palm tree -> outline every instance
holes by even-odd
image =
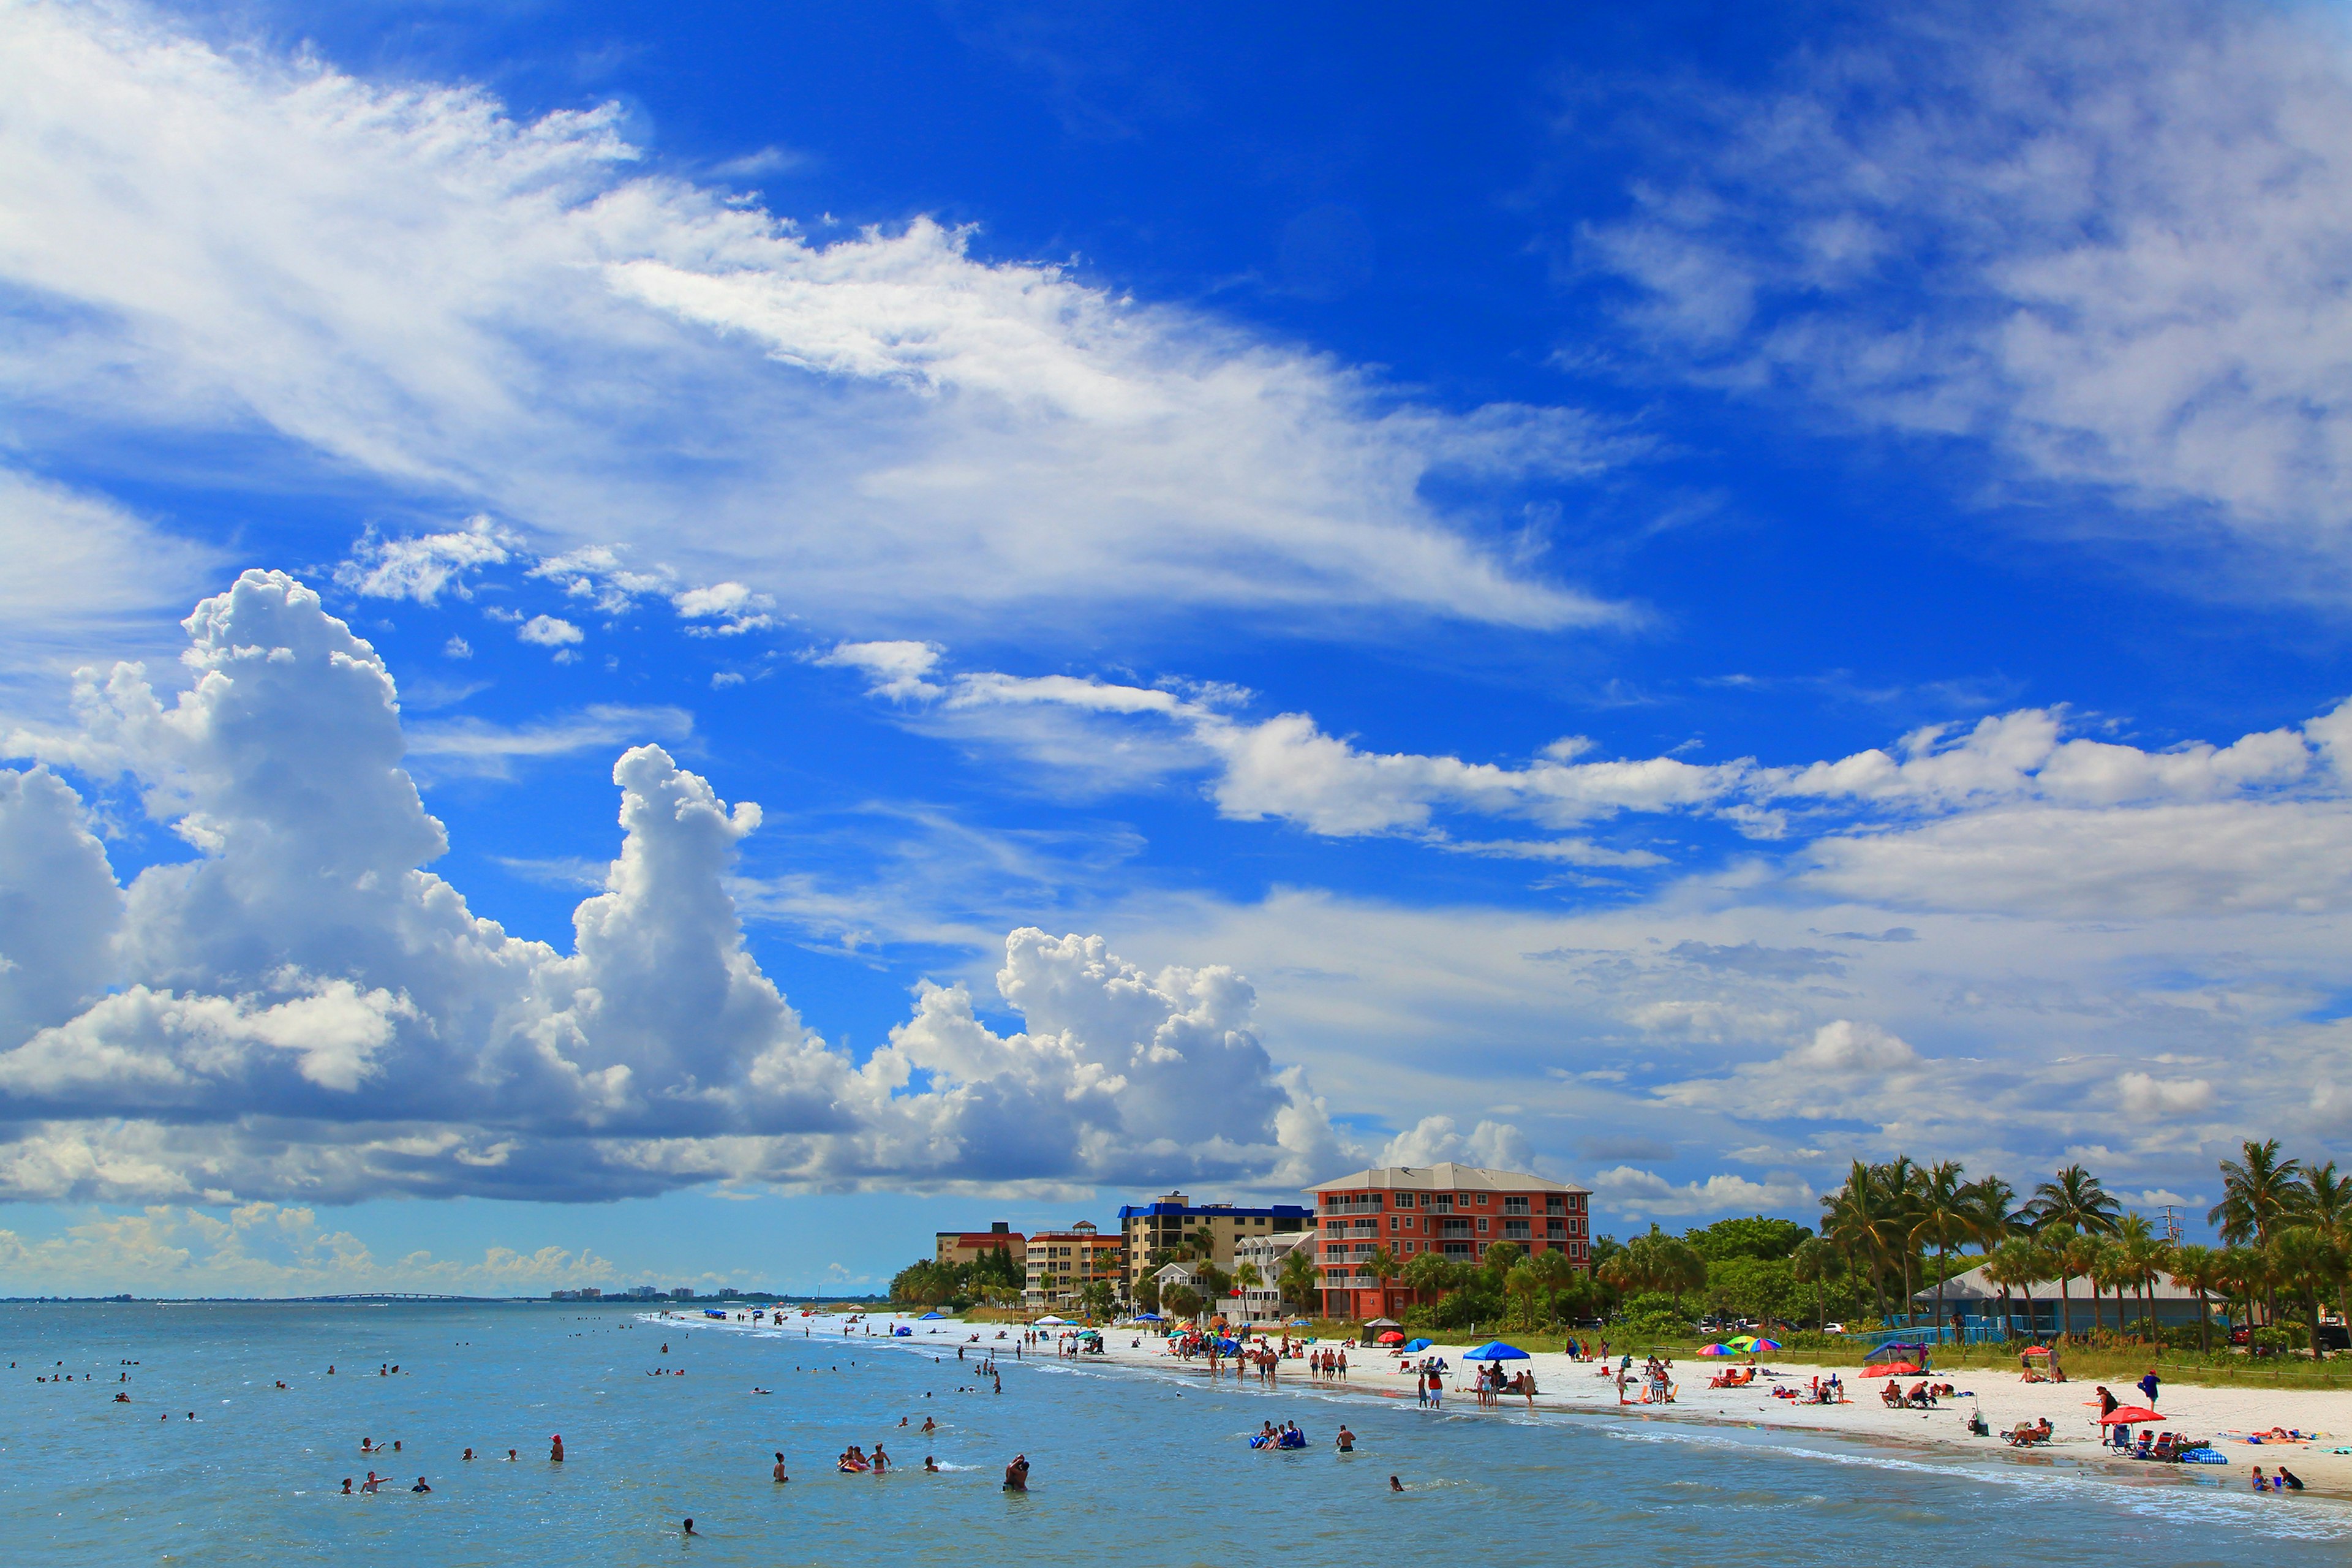
[[[2070,1274],[2087,1270],[2091,1255],[2075,1244],[2113,1231],[2121,1205],[2106,1192],[2101,1182],[2077,1163],[2060,1170],[2053,1180],[2038,1184],[2033,1196],[2021,1212],[2038,1233],[2047,1230],[2061,1234],[2053,1249],[2059,1252],[2062,1302],[2062,1335],[2071,1337],[2070,1307],[2067,1287]],[[2097,1316],[2096,1287],[2095,1282],[2095,1329]]]
[[[1943,1161],[1926,1172],[1916,1188],[1918,1205],[1906,1238],[1906,1252],[1916,1251],[1922,1241],[1936,1247],[1937,1273],[1934,1324],[1939,1339],[1943,1325],[1947,1264],[1950,1251],[1970,1238],[1977,1218],[1976,1201],[1966,1182],[1964,1170],[1958,1162]]]
[[[1811,1237],[1799,1243],[1790,1255],[1791,1276],[1797,1283],[1813,1285],[1817,1310],[1817,1331],[1826,1331],[1826,1315],[1822,1286],[1834,1276],[1841,1264],[1840,1253],[1832,1243],[1821,1237]]]
[[[2150,1289],[2165,1258],[2166,1243],[2156,1236],[2145,1215],[2135,1213],[2125,1215],[2118,1225],[2116,1242],[2119,1278],[2140,1296],[2141,1316],[2145,1335],[2153,1339],[2155,1331]],[[2119,1329],[2121,1315],[2121,1301],[2119,1294]]]
[[[2305,1223],[2318,1231],[2340,1250],[2352,1251],[2352,1173],[2338,1176],[2334,1160],[2323,1163],[2305,1166],[2302,1198],[2295,1208]],[[2352,1310],[2347,1310],[2346,1283],[2339,1282],[2337,1296],[2339,1320],[2352,1325]]]
[[[1532,1258],[1522,1258],[1510,1266],[1504,1279],[1505,1290],[1521,1301],[1524,1310],[1523,1321],[1530,1328],[1533,1324],[1533,1304],[1535,1297],[1544,1290],[1544,1279]]]
[[[1317,1273],[1313,1241],[1308,1241],[1295,1247],[1285,1256],[1277,1268],[1277,1276],[1285,1303],[1295,1310],[1304,1311],[1312,1305],[1317,1285]]]
[[[1533,1256],[1528,1261],[1546,1293],[1548,1321],[1556,1323],[1559,1317],[1558,1297],[1562,1290],[1571,1289],[1581,1282],[1582,1273],[1564,1251],[1552,1247]]]
[[[2030,1285],[2042,1277],[2047,1256],[2026,1237],[2017,1237],[2004,1241],[1989,1254],[1984,1267],[1987,1278],[2001,1287],[2005,1295],[2011,1289],[2021,1289],[2024,1293],[2029,1334],[2035,1323]]]
[[[2343,1280],[2346,1262],[2342,1252],[2319,1230],[2307,1225],[2284,1226],[2267,1248],[2275,1279],[2303,1299],[2307,1309],[2311,1352],[2315,1361],[2326,1358],[2320,1337],[2320,1300]]]
[[[2225,1197],[2209,1211],[2208,1223],[2217,1226],[2224,1242],[2266,1248],[2273,1232],[2296,1206],[2302,1166],[2297,1160],[2280,1160],[2278,1140],[2272,1139],[2260,1143],[2246,1139],[2242,1145],[2242,1160],[2220,1163]],[[2274,1302],[2265,1300],[2265,1322],[2274,1316]]]
[[[2172,1247],[2168,1271],[2177,1284],[2196,1291],[2200,1306],[2200,1355],[2211,1355],[2209,1294],[2222,1279],[2222,1255],[2214,1248],[2197,1245],[2178,1245]]]
[[[1360,1267],[1370,1272],[1380,1281],[1381,1289],[1381,1316],[1386,1314],[1391,1282],[1404,1271],[1404,1264],[1390,1247],[1383,1245],[1376,1247],[1369,1258],[1363,1260]]]

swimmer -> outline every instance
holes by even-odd
[[[774,1453],[774,1463],[772,1473],[772,1480],[776,1483],[782,1484],[789,1481],[784,1457],[780,1450]]]
[[[921,1431],[928,1436],[935,1432],[937,1424],[932,1418],[927,1415],[926,1421],[922,1425]],[[927,1394],[927,1397],[930,1396]]]
[[[928,1473],[939,1473],[940,1468],[934,1456],[927,1455],[924,1461],[924,1470]]]
[[[551,1445],[550,1461],[555,1463],[564,1462],[565,1457],[562,1439],[559,1434],[552,1436],[551,1440]]]
[[[474,1450],[469,1447],[465,1448],[462,1457],[463,1461],[472,1461],[475,1458]]]
[[[395,1439],[393,1447],[394,1452],[399,1452],[402,1448],[402,1441]]]
[[[890,1463],[883,1446],[878,1441],[871,1461],[871,1472],[878,1476],[886,1472]]]
[[[1355,1438],[1351,1431],[1343,1425],[1339,1427],[1336,1442],[1338,1451],[1341,1453],[1353,1453]]]
[[[353,1495],[353,1482],[352,1478],[343,1478],[341,1483],[341,1495],[347,1496]]]
[[[697,1533],[692,1517],[688,1517],[683,1520],[683,1537],[695,1537]]]
[[[1390,1479],[1391,1492],[1402,1493],[1404,1489],[1398,1476],[1392,1474]]]
[[[1030,1466],[1024,1455],[1016,1455],[1016,1458],[1005,1468],[1003,1485],[1003,1489],[1025,1493]]]
[[[372,1438],[364,1436],[359,1450],[362,1453],[371,1453],[374,1451]]]
[[[512,1462],[518,1459],[518,1451],[510,1447],[507,1456],[508,1461]]]
[[[433,1491],[424,1476],[419,1476],[415,1485],[409,1489],[414,1493],[423,1494]]]
[[[361,1489],[365,1494],[373,1495],[380,1491],[381,1480],[372,1469],[367,1474],[367,1478]]]

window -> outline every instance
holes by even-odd
[[[1467,1237],[1471,1232],[1471,1222],[1465,1218],[1448,1219],[1439,1222],[1444,1235],[1447,1237]]]
[[[1504,1224],[1504,1233],[1507,1238],[1522,1240],[1528,1239],[1530,1236],[1530,1222],[1524,1219],[1505,1219]]]
[[[1483,1207],[1488,1205],[1488,1195],[1482,1193],[1475,1194],[1475,1202],[1477,1206]]]
[[[1549,1238],[1564,1238],[1568,1234],[1568,1226],[1564,1219],[1553,1218],[1547,1221],[1546,1234]]]
[[[1529,1212],[1529,1201],[1527,1196],[1506,1196],[1502,1202],[1505,1214],[1526,1214]]]
[[[1435,1194],[1435,1206],[1439,1213],[1450,1213],[1454,1205],[1454,1195],[1450,1194]]]
[[[1546,1195],[1546,1205],[1547,1212],[1552,1214],[1559,1214],[1564,1212],[1566,1207],[1565,1194],[1553,1194]]]
[[[1481,1234],[1486,1233],[1488,1229],[1488,1219],[1485,1216],[1479,1216],[1476,1221],[1477,1231]]]
[[[1444,1244],[1444,1255],[1449,1258],[1468,1258],[1472,1253],[1472,1247],[1467,1241],[1463,1242],[1450,1242]]]

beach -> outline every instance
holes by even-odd
[[[1585,1414],[1605,1420],[1713,1423],[1826,1433],[1869,1441],[1920,1445],[2032,1464],[2063,1458],[2144,1479],[2163,1474],[2249,1488],[2252,1465],[2271,1470],[2283,1462],[2315,1494],[2352,1500],[2352,1457],[2328,1451],[2352,1446],[2352,1392],[2164,1384],[2157,1408],[2167,1420],[2154,1429],[2214,1438],[2227,1466],[2168,1465],[2116,1457],[2100,1442],[2095,1382],[2025,1383],[2016,1370],[1931,1375],[1928,1382],[1951,1382],[1961,1392],[1928,1411],[1888,1408],[1881,1401],[1882,1380],[1864,1383],[1853,1367],[1831,1368],[1779,1357],[1759,1359],[1757,1381],[1738,1389],[1709,1389],[1708,1378],[1740,1362],[1694,1360],[1675,1364],[1676,1396],[1671,1405],[1618,1405],[1613,1357],[1609,1366],[1538,1352],[1505,1370],[1531,1370],[1538,1388],[1535,1410]],[[1414,1387],[1391,1353],[1353,1347],[1344,1389],[1412,1403]],[[1106,1331],[1104,1361],[1164,1369],[1187,1365],[1206,1376],[1206,1359],[1182,1363],[1156,1338],[1130,1330]],[[1437,1344],[1412,1359],[1435,1354],[1448,1363],[1445,1411],[1478,1413],[1471,1384],[1476,1364],[1463,1358],[1478,1342]],[[1770,1396],[1774,1384],[1803,1390],[1833,1373],[1844,1378],[1848,1403],[1823,1406]],[[2221,1439],[2221,1434],[2275,1428],[2327,1434],[2320,1442],[2255,1445]],[[2016,1425],[2048,1418],[2053,1441],[2027,1450],[2012,1449],[1999,1435]],[[1282,1384],[1321,1386],[1301,1361],[1282,1363]],[[1992,1435],[1974,1436],[1965,1426],[1972,1410],[1980,1410]],[[2139,1403],[2137,1388],[2108,1385],[2124,1405]],[[1502,1412],[1527,1410],[1526,1399],[1505,1395]],[[1628,1397],[1638,1397],[1641,1354],[1637,1352]],[[988,1343],[1001,1325],[973,1325]]]

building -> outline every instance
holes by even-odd
[[[2065,1281],[2063,1303],[2059,1280],[2036,1281],[2028,1291],[2012,1286],[2007,1292],[1986,1278],[1981,1265],[1945,1280],[1943,1290],[1944,1321],[1969,1337],[2007,1338],[2011,1328],[2019,1337],[2055,1332],[2062,1327],[2062,1310],[2076,1333],[2086,1332],[2097,1321],[2114,1325],[2116,1310],[2114,1290],[2104,1290],[2094,1319],[2094,1283],[2088,1276],[2075,1276]],[[2177,1283],[2168,1274],[2158,1273],[2147,1289],[2147,1305],[2159,1327],[2192,1326],[2221,1304],[2210,1294],[2202,1305],[2196,1292]],[[1937,1290],[1931,1284],[1913,1295],[1912,1324],[1925,1326],[1934,1324]],[[2122,1316],[2132,1324],[2142,1321],[2143,1304],[2137,1289],[2123,1292]]]
[[[1235,1274],[1245,1265],[1255,1266],[1259,1279],[1255,1284],[1242,1284],[1242,1310],[1244,1321],[1255,1322],[1278,1321],[1286,1316],[1278,1280],[1283,1264],[1291,1253],[1305,1247],[1311,1259],[1318,1232],[1309,1229],[1294,1232],[1255,1235],[1238,1242],[1235,1251]]]
[[[1125,1267],[1129,1283],[1129,1298],[1144,1275],[1165,1262],[1178,1250],[1207,1251],[1205,1259],[1230,1276],[1235,1266],[1235,1246],[1248,1237],[1299,1233],[1314,1228],[1314,1211],[1293,1204],[1244,1209],[1229,1204],[1193,1205],[1186,1194],[1175,1191],[1148,1205],[1122,1206],[1119,1212]]]
[[[1529,1252],[1559,1251],[1579,1268],[1590,1268],[1590,1191],[1538,1176],[1445,1163],[1428,1167],[1371,1168],[1307,1188],[1317,1198],[1323,1294],[1327,1317],[1359,1320],[1394,1315],[1419,1300],[1415,1291],[1392,1280],[1383,1284],[1368,1267],[1374,1253],[1384,1247],[1402,1265],[1431,1251],[1458,1262],[1477,1264],[1496,1242],[1509,1241]]]
[[[1068,1230],[1036,1232],[1025,1238],[1024,1307],[1050,1310],[1080,1305],[1086,1287],[1097,1279],[1109,1281],[1116,1300],[1126,1300],[1130,1292],[1124,1265],[1124,1248],[1118,1237],[1101,1237],[1092,1222],[1079,1221]]]
[[[935,1260],[941,1264],[961,1265],[975,1262],[985,1250],[1009,1251],[1017,1272],[1024,1272],[1026,1240],[1023,1235],[1012,1231],[1008,1222],[995,1222],[984,1232],[941,1231],[935,1234]]]

